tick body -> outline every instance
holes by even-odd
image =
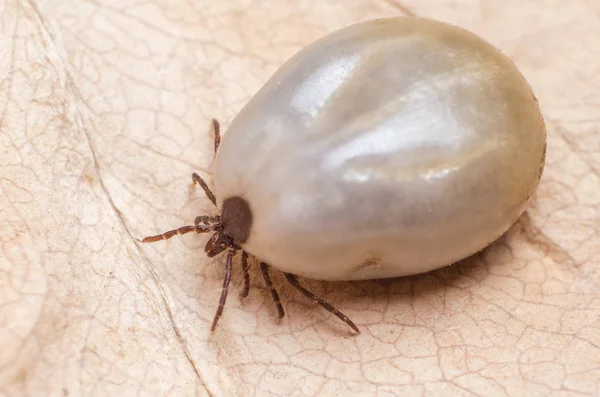
[[[454,263],[482,249],[506,232],[523,212],[541,177],[545,152],[545,126],[531,88],[512,62],[491,45],[468,31],[440,22],[416,18],[394,18],[367,22],[346,28],[311,44],[282,66],[232,122],[217,152],[214,170],[215,203],[221,210],[220,218],[205,223],[216,232],[208,255],[241,249],[282,272],[298,288],[296,275],[320,280],[345,280],[387,278],[419,273]]]

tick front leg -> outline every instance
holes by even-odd
[[[193,226],[185,226],[175,229],[166,232],[158,235],[146,237],[141,241],[144,243],[155,242],[163,240],[167,240],[177,235],[182,235],[193,232],[196,233],[206,233],[214,231],[215,227],[211,225],[201,225],[197,224]]]
[[[220,222],[220,216],[213,216],[204,215],[200,216],[196,216],[194,223],[196,225],[200,225],[201,223],[205,225],[216,224]]]
[[[216,206],[216,199],[213,193],[210,189],[206,183],[197,173],[193,173],[192,176],[193,182],[199,184],[202,188],[204,190],[205,194],[214,205]]]
[[[297,289],[304,294],[308,298],[313,300],[320,305],[326,310],[335,315],[349,326],[356,332],[360,335],[360,331],[356,325],[344,314],[322,299],[317,297],[312,293],[300,285],[300,284],[295,276],[289,273],[284,273],[286,279]]]
[[[211,202],[216,206],[216,199],[213,193],[206,182],[197,173],[193,173],[192,176],[193,182],[200,185]],[[220,128],[220,124],[216,119],[212,119],[213,130],[215,135],[214,140],[214,153],[216,154],[221,141]]]
[[[218,150],[221,140],[220,128],[220,124],[216,119],[212,119],[213,128],[214,136],[214,153],[216,154]]]

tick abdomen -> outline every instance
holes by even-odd
[[[248,201],[255,221],[244,249],[283,271],[319,279],[347,279],[391,277],[423,272],[449,264],[482,249],[506,231],[522,213],[540,178],[545,148],[545,130],[538,106],[529,86],[512,62],[484,40],[459,28],[439,22],[411,18],[383,20],[356,25],[333,34],[306,48],[284,65],[232,122],[215,163],[215,183],[218,198],[241,196]]]

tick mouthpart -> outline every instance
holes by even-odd
[[[234,241],[225,231],[221,225],[219,228],[211,237],[207,242],[204,249],[207,256],[211,258],[218,255],[224,251],[229,247],[234,247],[235,245]]]

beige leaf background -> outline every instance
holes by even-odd
[[[599,236],[600,182],[600,3],[595,0],[427,0],[317,0],[3,0],[0,9],[0,396],[591,396],[600,394],[600,246]],[[468,28],[492,42],[513,59],[532,84],[549,126],[547,166],[536,197],[526,214],[504,237],[475,257],[430,274],[378,282],[333,283],[304,280],[305,284],[349,315],[363,330],[357,338],[339,321],[299,295],[272,272],[288,315],[280,322],[254,265],[251,295],[243,300],[238,297],[241,273],[238,265],[224,316],[214,335],[209,329],[221,289],[224,257],[208,260],[201,251],[207,237],[189,236],[150,245],[139,244],[137,238],[191,222],[196,215],[215,211],[189,177],[194,170],[211,181],[212,149],[211,117],[219,118],[225,126],[277,68],[304,45],[338,28],[368,19],[411,14],[435,18]]]

